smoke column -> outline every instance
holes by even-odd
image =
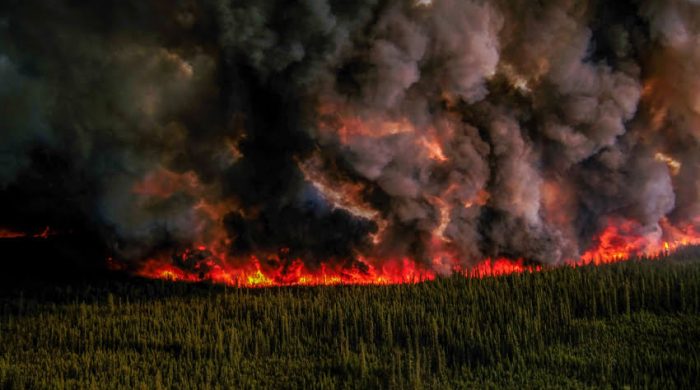
[[[87,232],[116,266],[149,275],[162,270],[213,278],[245,270],[247,276],[296,283],[301,273],[342,272],[445,275],[457,269],[470,269],[485,259],[520,259],[520,264],[560,264],[571,261],[602,261],[700,242],[695,232],[700,220],[700,49],[700,3],[694,0],[584,1],[469,0],[361,1],[136,0],[99,2],[10,0],[0,4],[0,229],[34,234],[49,224],[55,231]]]

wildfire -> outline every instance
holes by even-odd
[[[305,286],[332,285],[384,285],[414,283],[432,280],[437,276],[434,272],[426,269],[411,259],[384,261],[377,265],[365,260],[360,260],[358,265],[347,267],[334,267],[324,262],[316,269],[308,269],[300,259],[291,262],[288,266],[265,269],[258,257],[252,256],[244,266],[230,267],[208,263],[209,271],[204,274],[186,271],[173,265],[157,260],[151,260],[138,274],[144,277],[175,281],[195,282],[205,280],[217,283],[240,287]],[[514,261],[502,258],[493,260],[488,259],[469,269],[455,271],[467,277],[481,278],[506,275],[516,273],[541,271],[542,265],[527,265],[522,259]]]
[[[664,218],[660,224],[660,229],[663,235],[658,237],[653,234],[640,234],[641,225],[633,221],[625,220],[608,225],[599,236],[595,247],[585,252],[578,263],[589,264],[601,264],[622,261],[635,257],[657,258],[682,247],[700,244],[700,236],[693,226],[677,227]]]
[[[322,263],[315,269],[308,268],[299,258],[283,264],[276,259],[263,261],[254,255],[244,261],[232,262],[241,265],[229,265],[209,259],[198,265],[191,271],[187,271],[161,259],[153,259],[147,262],[146,266],[138,272],[139,276],[175,281],[195,282],[205,280],[221,284],[242,287],[303,286],[350,284],[355,285],[382,285],[420,282],[435,279],[435,273],[408,259],[393,260],[376,263],[366,259],[358,259],[353,265],[333,265],[333,263]]]
[[[524,260],[520,259],[514,261],[509,259],[501,258],[494,260],[488,259],[480,263],[474,267],[464,272],[464,276],[480,278],[508,275],[516,273],[531,272],[537,272],[542,270],[542,265],[529,265],[525,264]]]
[[[0,238],[5,239],[9,239],[25,237],[27,236],[27,234],[22,232],[15,231],[8,229],[0,229]]]
[[[236,205],[218,201],[210,195],[218,189],[203,184],[194,172],[175,172],[165,169],[158,169],[146,175],[132,188],[132,192],[144,202],[155,204],[178,193],[184,193],[200,199],[196,206],[197,240],[190,249],[182,250],[175,255],[167,254],[150,259],[137,271],[138,275],[172,281],[196,282],[204,280],[215,283],[244,287],[337,285],[342,284],[379,285],[421,282],[452,273],[475,278],[539,271],[544,268],[533,259],[490,258],[471,263],[470,267],[463,266],[468,262],[454,253],[451,224],[463,211],[453,206],[460,205],[467,209],[488,205],[491,194],[484,188],[467,197],[459,191],[459,183],[453,182],[437,193],[424,194],[424,199],[433,207],[434,213],[427,258],[372,258],[356,255],[354,259],[320,259],[316,262],[291,257],[289,249],[281,247],[277,253],[261,253],[245,258],[232,258],[228,251],[233,238],[220,226],[225,214],[237,209]],[[448,167],[452,149],[446,149],[455,132],[448,126],[417,127],[407,119],[366,118],[332,104],[324,104],[319,108],[321,136],[329,137],[343,144],[350,144],[359,138],[392,137],[400,133],[411,141],[422,162],[431,160],[435,167]],[[684,246],[700,244],[700,237],[693,225],[675,226],[665,218],[657,228],[641,226],[638,222],[619,218],[610,220],[580,257],[566,262],[575,265],[611,263],[641,256],[654,258]],[[376,222],[379,230],[371,237],[374,245],[380,248],[390,220],[367,200],[368,184],[360,180],[349,180],[343,172],[318,155],[296,162],[305,179],[331,207],[345,210],[355,216]],[[543,186],[544,200],[551,219],[564,227],[570,223],[560,200],[568,196],[552,181]],[[681,169],[680,162],[659,151],[654,158],[668,165],[674,175]],[[516,87],[527,90],[527,86],[511,68],[503,70]],[[0,238],[18,236],[14,231],[0,231]],[[49,234],[48,230],[39,236],[44,237]],[[235,144],[232,154],[236,154]]]
[[[41,232],[33,233],[27,233],[5,228],[0,228],[0,239],[11,239],[31,237],[32,238],[40,238],[45,239],[49,237],[58,234],[47,225]]]
[[[151,259],[136,273],[140,276],[171,281],[192,282],[209,281],[214,283],[247,288],[283,286],[356,285],[382,285],[418,283],[435,279],[438,275],[431,265],[408,258],[396,259],[379,259],[359,258],[351,263],[333,261],[321,262],[315,266],[309,266],[300,259],[288,259],[289,250],[283,247],[278,254],[261,258],[254,256],[243,259],[229,259],[224,256],[208,251],[206,246],[198,246],[191,250],[186,250],[176,256]],[[693,226],[677,227],[664,219],[660,225],[664,235],[640,234],[641,225],[631,220],[613,220],[598,236],[595,247],[588,250],[577,260],[567,263],[574,266],[591,264],[596,265],[623,261],[636,257],[656,258],[688,245],[700,245],[700,236]],[[497,258],[484,260],[471,267],[452,266],[453,272],[468,278],[496,277],[519,273],[543,271],[545,266],[520,259]],[[433,263],[457,263],[449,254],[433,260]]]
[[[209,268],[206,273],[194,271],[189,272],[161,260],[150,260],[144,268],[138,272],[139,276],[170,281],[196,282],[206,280],[215,283],[239,287],[306,286],[333,285],[385,285],[418,283],[436,279],[436,273],[425,268],[414,260],[406,259],[372,262],[366,259],[361,259],[353,266],[334,266],[329,263],[321,263],[316,269],[310,269],[298,258],[285,266],[279,265],[272,267],[266,266],[256,256],[251,256],[242,266],[227,266],[208,261],[201,268]],[[500,258],[498,259],[486,259],[472,268],[462,269],[455,267],[454,271],[466,277],[475,278],[495,277],[518,273],[542,271],[542,265],[527,265],[523,259],[513,260]]]

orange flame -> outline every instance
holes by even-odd
[[[240,266],[222,264],[209,259],[201,266],[209,269],[201,274],[196,271],[190,272],[161,260],[150,260],[137,274],[144,277],[176,281],[194,282],[205,280],[217,283],[241,287],[302,286],[350,284],[357,285],[382,285],[420,282],[434,279],[435,275],[432,271],[422,268],[416,263],[408,259],[385,261],[376,264],[364,259],[357,260],[353,265],[337,265],[333,263],[322,263],[312,270],[299,259],[292,260],[285,265],[275,261],[268,263],[252,256]]]
[[[196,282],[202,280],[243,287],[311,285],[414,283],[434,279],[440,274],[454,273],[476,278],[540,271],[544,267],[526,259],[491,258],[482,260],[470,267],[464,267],[465,261],[452,253],[454,248],[451,238],[451,218],[464,210],[452,208],[456,201],[466,208],[488,204],[490,195],[484,188],[464,199],[455,182],[439,193],[424,194],[424,198],[433,206],[436,214],[428,250],[430,254],[428,259],[394,258],[358,258],[351,261],[328,260],[310,264],[298,258],[290,258],[288,249],[281,248],[279,253],[258,253],[247,258],[233,258],[227,253],[232,239],[220,223],[226,214],[237,209],[235,204],[222,203],[210,194],[217,189],[203,185],[193,172],[177,173],[163,169],[154,171],[133,187],[133,193],[147,201],[156,202],[181,191],[202,200],[196,207],[198,222],[198,240],[192,248],[175,256],[161,255],[148,260],[136,273],[141,276],[176,281]],[[452,156],[449,141],[454,130],[449,127],[419,127],[406,118],[364,118],[361,113],[349,111],[340,104],[324,103],[318,109],[319,118],[318,135],[343,144],[351,143],[358,138],[379,138],[402,134],[411,140],[422,158],[432,160],[436,166],[449,163],[448,156]],[[700,244],[700,236],[692,224],[677,227],[664,218],[657,229],[651,229],[631,220],[611,219],[580,257],[566,262],[575,265],[611,263],[641,256],[654,258],[684,246]],[[366,186],[361,182],[348,182],[342,173],[329,170],[321,159],[315,156],[297,163],[304,177],[333,207],[343,209],[356,216],[375,221],[379,230],[371,237],[375,245],[380,244],[389,222],[365,198]],[[543,200],[547,214],[556,226],[570,226],[570,205],[561,199],[568,199],[566,188],[548,180],[543,187]],[[673,169],[680,169],[680,164],[669,155],[660,153],[655,157]]]
[[[49,237],[58,234],[47,225],[42,231],[34,234],[23,232],[17,231],[12,229],[4,228],[0,228],[0,239],[12,239],[29,237],[34,238],[38,238],[45,239]]]
[[[418,283],[436,279],[435,272],[408,258],[378,262],[361,259],[355,264],[350,266],[335,265],[331,263],[321,263],[316,269],[310,269],[299,259],[295,259],[285,266],[278,264],[267,266],[256,257],[252,255],[245,264],[240,266],[228,266],[209,261],[203,266],[210,269],[206,273],[189,272],[172,264],[159,260],[150,260],[137,274],[143,277],[172,281],[195,282],[205,280],[215,283],[241,287],[306,286],[333,285],[385,285]],[[493,260],[487,259],[472,268],[463,270],[455,269],[456,272],[466,277],[479,278],[502,276],[517,273],[542,271],[542,265],[528,265],[521,259],[515,261],[503,258]]]
[[[16,231],[8,229],[4,228],[0,229],[0,239],[9,239],[25,237],[28,235],[25,233]]]
[[[482,278],[507,275],[516,273],[533,272],[538,272],[542,270],[542,265],[529,265],[525,264],[524,260],[520,259],[514,261],[506,258],[500,258],[495,260],[487,259],[464,273],[468,277]]]
[[[409,258],[395,259],[378,259],[360,258],[351,263],[332,261],[309,266],[300,259],[286,259],[289,249],[283,248],[278,254],[267,257],[263,260],[255,256],[244,259],[229,259],[224,256],[208,252],[206,246],[199,245],[195,250],[187,250],[179,255],[177,261],[160,258],[151,259],[136,273],[140,276],[171,281],[198,282],[204,280],[215,283],[241,287],[344,285],[380,285],[418,283],[435,279],[438,275],[432,266]],[[574,266],[591,264],[596,265],[623,261],[639,256],[653,259],[685,246],[700,244],[700,236],[692,225],[677,228],[665,219],[661,221],[662,237],[640,234],[641,225],[631,220],[615,220],[599,234],[595,246],[587,251],[578,259],[567,263]],[[459,266],[456,258],[445,255],[435,259],[431,264],[456,264],[451,268],[454,273],[470,278],[496,277],[519,273],[543,271],[545,266],[520,259],[515,260],[504,258],[486,259],[471,267],[466,268]],[[202,261],[190,260],[195,251],[205,252],[207,257]]]
[[[663,235],[659,237],[652,237],[639,234],[641,227],[638,223],[630,220],[624,220],[607,226],[596,240],[597,246],[585,252],[581,257],[581,263],[588,264],[601,264],[627,260],[634,257],[658,258],[682,247],[700,244],[700,236],[692,224],[681,227],[676,227],[665,218],[659,223]]]

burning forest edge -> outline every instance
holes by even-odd
[[[209,255],[204,248],[173,256],[172,262],[153,260],[149,261],[135,274],[142,277],[167,280],[175,282],[201,282],[205,281],[239,287],[308,286],[339,285],[368,285],[411,284],[432,280],[439,276],[429,270],[421,270],[416,262],[406,259],[398,261],[382,261],[379,268],[356,259],[350,266],[339,266],[332,268],[323,263],[315,270],[308,270],[301,260],[280,260],[283,256],[268,259],[262,264],[258,258],[253,257],[240,268],[228,267],[207,259]],[[580,261],[567,263],[561,266],[575,267],[641,260],[656,260],[671,256],[678,252],[697,251],[698,246],[687,244],[682,245],[664,243],[663,249],[654,252],[634,253],[616,251],[612,249],[606,249],[602,254],[589,252]],[[526,272],[537,272],[554,267],[535,263],[501,258],[503,259],[487,259],[466,270],[454,269],[451,273],[441,276],[458,275],[468,278],[495,277]]]
[[[700,252],[697,247],[687,247],[670,256],[651,261],[631,261],[577,268],[559,267],[546,271],[493,278],[448,277],[411,285],[274,288],[233,288],[211,283],[173,283],[141,278],[88,279],[80,283],[41,283],[12,290],[0,289],[0,386],[12,388],[153,388],[164,387],[257,389],[262,388],[591,388],[695,388],[700,369],[697,351],[700,338]]]

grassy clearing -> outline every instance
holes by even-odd
[[[694,387],[700,374],[700,263],[670,261],[634,262],[597,267],[565,268],[538,273],[486,279],[449,278],[416,285],[364,287],[352,286],[254,289],[233,289],[220,286],[174,284],[158,281],[107,281],[91,285],[55,286],[5,293],[0,305],[0,386],[6,388],[256,388],[265,387],[350,388],[387,387],[391,388],[530,387],[662,387]]]

